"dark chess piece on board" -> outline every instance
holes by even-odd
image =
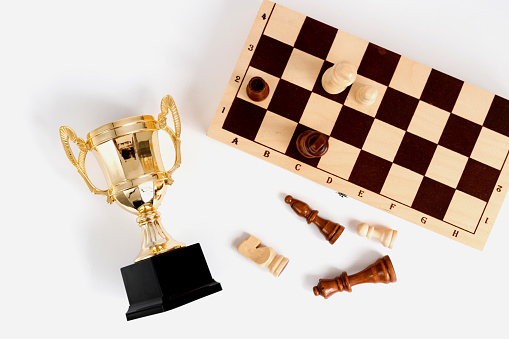
[[[249,98],[252,100],[257,102],[262,101],[268,97],[269,93],[269,87],[268,85],[263,78],[259,77],[253,77],[249,82],[246,88],[246,92]]]
[[[300,134],[296,142],[296,147],[299,153],[303,156],[307,158],[317,158],[323,156],[328,150],[328,137],[322,133],[315,131],[309,130]]]
[[[299,200],[295,199],[290,195],[285,196],[285,202],[289,204],[292,208],[296,214],[306,219],[306,220],[309,225],[312,221],[320,230],[320,231],[329,242],[330,244],[334,244],[334,243],[339,237],[343,231],[344,227],[338,224],[322,218],[318,216],[318,210],[313,210],[305,203]]]
[[[352,286],[365,283],[386,283],[384,284],[392,283],[397,281],[395,271],[389,256],[385,256],[379,259],[374,263],[366,268],[362,271],[350,276],[345,272],[333,279],[320,279],[318,285],[312,288],[315,296],[321,295],[326,299],[338,292],[346,291],[351,292],[352,290]]]

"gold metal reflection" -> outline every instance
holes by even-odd
[[[164,229],[160,220],[160,214],[157,210],[166,192],[167,186],[173,183],[172,174],[181,165],[180,142],[180,134],[181,130],[179,114],[172,96],[166,95],[161,102],[161,111],[156,121],[151,115],[143,115],[119,120],[102,126],[88,133],[86,141],[78,137],[70,127],[64,126],[60,127],[60,135],[63,147],[71,163],[82,177],[92,193],[104,195],[110,204],[114,201],[124,209],[138,216],[137,220],[142,232],[142,241],[141,250],[134,262],[136,262],[186,245],[174,240]],[[89,178],[85,169],[85,159],[89,150],[93,153],[100,165],[108,185],[108,189],[102,190],[96,187]],[[167,171],[164,169],[159,147],[158,134],[159,129],[169,133],[175,149],[175,161],[171,169]],[[80,151],[77,161],[70,147],[69,141],[75,143]],[[172,130],[167,124],[167,116],[171,111],[175,130]]]

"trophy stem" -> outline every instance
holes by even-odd
[[[165,230],[160,220],[160,213],[150,204],[145,204],[138,209],[139,215],[137,220],[142,232],[142,241],[141,250],[134,262],[138,262],[147,258],[185,246],[186,245],[173,239]]]

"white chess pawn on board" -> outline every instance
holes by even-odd
[[[381,242],[383,246],[392,249],[394,244],[396,240],[398,231],[390,229],[376,229],[372,226],[365,223],[358,224],[357,232],[360,236],[365,237],[369,239],[373,237]]]
[[[338,94],[345,90],[349,86],[355,81],[357,74],[357,70],[352,64],[345,62],[342,63],[338,63],[326,70],[322,77],[321,81],[323,86],[324,90],[330,94]]]
[[[364,85],[358,89],[356,95],[356,99],[361,105],[368,106],[372,105],[376,100],[378,94],[378,90],[374,87],[370,85]]]

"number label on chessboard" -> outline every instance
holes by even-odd
[[[209,136],[323,185],[448,237],[478,249],[483,248],[505,197],[509,183],[509,101],[465,82],[323,23],[268,1],[264,1],[256,18],[208,132]],[[348,62],[357,68],[357,78],[351,86],[339,94],[329,94],[322,89],[321,78],[325,71],[337,62]],[[306,130],[317,131],[328,136],[328,152],[319,158],[305,158],[296,149],[296,138]],[[254,77],[261,77],[270,89],[268,96],[262,101],[253,101],[246,92],[247,83]],[[356,99],[356,92],[365,85],[373,86],[379,91],[375,102],[368,106],[361,105]]]

